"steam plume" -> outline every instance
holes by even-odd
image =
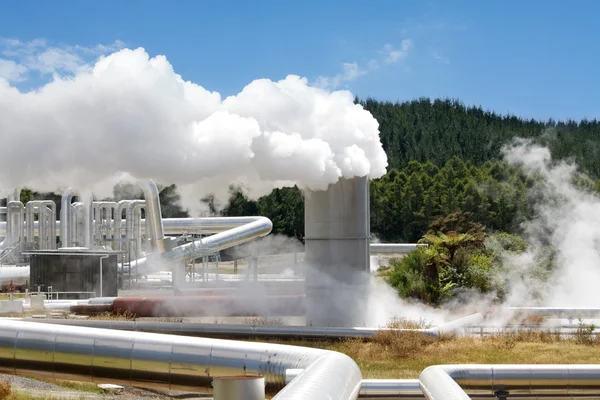
[[[527,224],[525,233],[530,246],[526,253],[505,261],[511,263],[518,275],[524,278],[514,280],[509,301],[513,305],[533,305],[579,307],[599,307],[600,303],[597,294],[597,286],[600,281],[600,199],[598,195],[576,185],[575,181],[579,176],[576,165],[562,161],[553,161],[549,149],[524,140],[519,140],[514,144],[505,148],[505,158],[510,164],[522,166],[527,173],[543,178],[534,190],[536,217]],[[546,246],[550,246],[555,252],[555,265],[547,282],[543,283],[535,277],[536,261]]]
[[[133,50],[125,49],[98,60],[91,70],[82,71],[72,78],[55,77],[54,81],[35,91],[23,93],[0,78],[0,130],[2,137],[0,168],[7,173],[0,174],[0,195],[4,196],[14,187],[26,186],[34,190],[52,191],[71,186],[79,190],[92,189],[98,196],[109,195],[117,180],[152,178],[163,184],[178,184],[185,206],[196,206],[202,196],[213,192],[222,200],[230,184],[243,184],[251,197],[263,195],[276,187],[296,185],[313,190],[324,189],[340,177],[368,176],[375,179],[386,172],[387,158],[379,139],[378,123],[371,114],[353,103],[353,96],[347,91],[328,92],[308,85],[306,79],[291,75],[277,82],[261,79],[253,81],[238,94],[224,99],[218,94],[181,78],[163,55],[150,58],[143,48]]]

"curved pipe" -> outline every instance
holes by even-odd
[[[427,399],[432,400],[466,400],[470,399],[465,390],[473,391],[478,390],[492,392],[509,392],[509,394],[521,394],[534,395],[551,391],[562,391],[573,392],[577,390],[600,390],[600,365],[594,364],[551,365],[547,364],[537,365],[466,365],[447,365],[431,366],[422,371],[419,378],[420,386]]]
[[[213,376],[264,376],[268,391],[280,391],[273,398],[279,400],[306,399],[322,399],[343,400],[356,399],[359,394],[362,378],[359,368],[351,358],[340,353],[317,349],[266,343],[247,342],[134,332],[125,332],[102,329],[55,325],[12,320],[4,320],[0,328],[0,372],[9,374],[58,379],[82,380],[97,383],[118,383],[133,386],[135,382],[170,390],[196,390],[210,387]],[[287,369],[303,369],[303,372],[286,385],[286,373]]]
[[[146,202],[146,216],[148,221],[148,225],[146,231],[151,240],[153,250],[159,253],[163,253],[166,251],[165,244],[165,239],[162,222],[161,207],[160,208],[159,191],[153,180],[146,180],[139,183],[143,190]]]
[[[71,188],[67,188],[63,193],[61,199],[61,203],[60,222],[62,222],[60,225],[60,229],[61,247],[71,247],[73,242],[71,229],[72,225],[71,210],[71,204],[73,196],[73,192]]]

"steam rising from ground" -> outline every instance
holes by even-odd
[[[505,148],[506,160],[513,165],[521,165],[529,174],[541,176],[542,180],[534,190],[536,218],[527,224],[525,234],[530,246],[528,251],[518,257],[509,258],[505,261],[514,265],[519,275],[532,276],[536,266],[536,261],[549,244],[556,252],[556,265],[550,276],[547,284],[543,284],[536,278],[515,279],[509,300],[512,305],[534,305],[580,307],[600,307],[600,299],[597,294],[600,281],[600,199],[597,194],[585,190],[575,185],[575,180],[578,176],[577,167],[571,163],[553,161],[550,152],[547,148],[536,145],[529,141],[519,141],[512,146]]]
[[[213,193],[222,201],[230,184],[243,184],[251,197],[267,194],[272,188],[295,185],[315,190],[324,189],[340,177],[369,176],[376,179],[386,172],[387,158],[379,139],[378,123],[371,114],[353,103],[353,96],[347,91],[328,92],[308,85],[306,79],[291,75],[277,82],[261,79],[251,82],[238,95],[225,98],[177,75],[164,56],[150,57],[142,48],[134,50],[125,49],[100,59],[90,71],[82,71],[72,78],[55,77],[54,81],[36,91],[23,93],[0,78],[0,130],[3,141],[0,153],[0,169],[11,172],[0,176],[1,195],[5,196],[14,187],[26,186],[34,190],[52,191],[71,186],[78,190],[93,189],[97,197],[110,195],[116,181],[151,178],[162,184],[178,184],[184,206],[196,208],[202,196]]]
[[[600,299],[597,294],[600,281],[600,197],[596,194],[577,186],[574,181],[582,176],[577,170],[577,166],[569,162],[553,160],[549,149],[527,140],[517,140],[503,149],[504,159],[510,165],[521,166],[526,174],[539,180],[530,193],[536,216],[524,225],[524,237],[530,246],[523,254],[507,253],[503,255],[503,265],[510,275],[499,278],[508,278],[509,290],[507,298],[502,306],[594,307],[600,307]],[[461,298],[461,305],[447,303],[439,309],[400,300],[393,289],[372,276],[370,283],[368,321],[372,326],[383,325],[395,316],[415,320],[424,319],[434,324],[458,318],[454,310],[459,309],[484,312],[494,310],[492,318],[496,323],[503,324],[514,315],[494,308],[494,295],[466,294],[466,298]],[[543,271],[539,261],[547,257],[549,247],[555,251],[555,267],[550,271]]]

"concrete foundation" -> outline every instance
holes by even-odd
[[[369,181],[367,177],[350,179],[342,179],[325,191],[307,192],[305,196],[305,229],[306,323],[310,326],[332,326],[341,327],[364,326],[367,298],[368,281],[369,277],[370,241]]]

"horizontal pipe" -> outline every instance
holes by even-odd
[[[196,234],[214,234],[238,227],[255,221],[262,217],[206,217],[202,218],[162,218],[164,234],[169,235]],[[6,221],[0,221],[0,237],[6,236]],[[56,230],[57,236],[60,236],[60,221],[56,221]],[[121,229],[126,229],[126,219],[121,219]],[[38,225],[38,221],[34,221],[34,232],[37,236]],[[145,231],[146,223],[146,219],[141,219],[141,226]]]
[[[274,400],[309,399],[349,400],[358,398],[362,377],[359,368],[351,358],[343,354],[324,350],[266,343],[247,342],[135,332],[126,332],[103,329],[58,325],[12,320],[4,320],[0,326],[0,373],[45,378],[90,381],[96,383],[109,383],[137,386],[155,387],[170,390],[196,390],[210,387],[213,377],[236,376],[264,376],[267,389],[276,393]],[[302,373],[286,385],[285,372],[289,369],[303,369]]]
[[[547,316],[568,318],[589,317],[595,317],[600,316],[600,308],[586,307],[507,307],[506,310],[513,313],[518,314],[541,316]]]
[[[420,247],[426,247],[426,244],[406,243],[370,243],[370,254],[404,254],[409,253],[415,250]]]
[[[507,392],[512,395],[517,394],[536,395],[541,393],[558,392],[565,392],[571,395],[591,390],[600,391],[600,364],[544,365],[527,364],[519,365],[500,365],[459,364],[455,365],[447,365],[431,366],[422,371],[419,378],[420,386],[428,400],[467,400],[471,398],[465,391]]]
[[[261,217],[216,217],[194,218],[162,218],[164,235],[176,235],[200,233],[203,234],[214,234],[226,231],[256,221]],[[423,244],[401,243],[371,243],[370,248],[372,254],[403,254],[414,250],[420,246],[426,246]],[[0,224],[0,237],[6,236],[6,222],[2,221]],[[56,221],[57,236],[60,236],[60,221]],[[37,236],[38,222],[34,221],[34,234]],[[126,220],[121,218],[121,228],[126,229]],[[141,226],[145,231],[146,220],[142,218],[141,222]]]
[[[33,322],[45,322],[54,324],[134,331],[158,332],[171,334],[200,335],[207,337],[240,339],[259,338],[268,338],[291,339],[295,338],[312,339],[335,339],[366,338],[371,337],[384,330],[392,330],[398,332],[420,332],[427,335],[436,336],[442,333],[448,334],[458,331],[467,324],[480,320],[481,316],[476,314],[435,327],[426,329],[397,329],[353,327],[349,328],[316,327],[312,326],[282,326],[235,324],[221,324],[186,322],[141,321],[81,320],[65,319],[33,320]]]

